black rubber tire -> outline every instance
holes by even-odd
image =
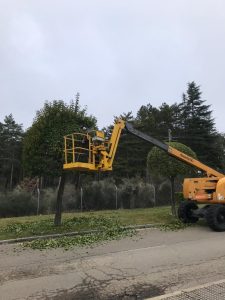
[[[206,220],[208,224],[208,225],[212,230],[220,232],[225,231],[225,205],[215,204],[213,205],[212,203],[207,209],[206,216]]]
[[[193,211],[197,209],[198,209],[198,207],[196,203],[192,201],[182,201],[179,206],[178,211],[178,218],[184,223],[195,223],[200,219],[196,216],[193,216]]]

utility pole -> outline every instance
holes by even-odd
[[[80,191],[80,210],[82,213],[83,209],[83,189],[81,186]]]

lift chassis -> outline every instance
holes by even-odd
[[[134,128],[132,124],[119,119],[115,123],[110,139],[106,139],[104,133],[100,131],[96,131],[84,134],[80,133],[74,133],[64,137],[65,147],[64,151],[65,157],[64,170],[98,171],[99,172],[112,170],[113,162],[121,134],[122,130],[125,128],[127,132],[139,138],[156,146],[177,159],[204,172],[205,176],[200,178],[185,178],[183,185],[183,194],[185,201],[182,201],[178,209],[178,216],[181,221],[185,223],[195,223],[201,218],[205,218],[210,228],[216,231],[225,231],[225,175],[178,150]],[[197,205],[201,204],[200,209]]]

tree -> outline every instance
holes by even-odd
[[[210,110],[210,105],[206,105],[206,101],[201,98],[202,93],[200,90],[200,86],[197,86],[195,82],[189,82],[188,85],[187,92],[183,96],[182,102],[179,106],[180,112],[180,127],[181,129],[179,139],[185,144],[195,151],[200,161],[201,161],[214,167],[222,167],[220,159],[221,155],[221,148],[217,147],[218,141],[218,135],[216,131],[215,126],[214,120],[212,117],[212,110]]]
[[[113,169],[113,175],[117,182],[121,182],[122,178],[130,178],[134,177],[138,175],[145,178],[146,172],[146,162],[147,154],[149,150],[149,145],[143,141],[129,134],[124,130],[121,136],[116,154]],[[135,127],[137,127],[137,123],[133,116],[131,112],[121,114],[119,117],[120,118],[127,122],[134,124]]]
[[[23,132],[22,125],[16,123],[12,115],[12,113],[4,118],[4,122],[0,124],[0,163],[2,176],[6,179],[5,184],[6,190],[8,186],[12,189],[14,184],[19,181],[19,177],[21,172],[21,162],[22,144]]]
[[[158,108],[154,107],[150,104],[148,104],[145,106],[141,106],[141,107],[137,113],[136,122],[137,122],[137,126],[140,130],[158,138],[162,140],[163,139],[168,136],[168,129],[170,129],[175,133],[178,127],[179,127],[177,123],[179,109],[177,104],[176,103],[171,105],[169,105],[164,102]]]
[[[158,175],[162,175],[170,180],[171,188],[171,203],[172,215],[176,215],[174,191],[174,181],[178,175],[187,175],[193,172],[193,168],[182,162],[170,156],[165,152],[157,147],[153,147],[151,151],[149,152],[147,160],[147,164],[150,174]],[[192,157],[196,158],[196,154],[188,147],[180,143],[174,142],[170,142],[169,145],[186,154]]]
[[[217,150],[219,154],[218,155],[218,161],[220,161],[221,167],[221,172],[224,172],[225,168],[225,134],[223,133],[219,133],[217,134],[216,143],[215,142],[214,146]]]
[[[26,174],[32,176],[47,176],[51,178],[59,177],[59,183],[56,207],[55,225],[61,225],[62,198],[65,181],[65,174],[62,170],[63,164],[63,151],[64,147],[63,140],[63,136],[75,131],[79,131],[84,127],[90,128],[91,127],[96,127],[96,119],[92,116],[87,115],[86,109],[81,109],[79,105],[79,99],[77,96],[76,102],[72,101],[69,105],[62,101],[62,100],[45,103],[43,108],[38,111],[31,127],[27,130],[23,146],[23,163]]]
[[[168,135],[168,129],[171,129],[175,135],[179,126],[177,124],[178,108],[177,104],[170,105],[163,103],[159,108],[153,107],[150,103],[140,107],[135,118],[130,113],[122,115],[122,118],[126,121],[133,123],[134,127],[143,132],[157,138],[161,140],[167,139]],[[152,145],[133,136],[125,133],[121,137],[117,153],[115,158],[114,169],[113,174],[119,178],[124,177],[129,178],[134,177],[138,175],[142,177],[146,177],[146,161],[148,153],[152,147]]]

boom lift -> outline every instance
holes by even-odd
[[[205,177],[199,178],[185,178],[183,185],[183,194],[185,201],[182,201],[178,209],[178,216],[181,221],[185,223],[193,223],[197,222],[199,218],[205,218],[210,228],[216,231],[225,231],[225,175],[213,169],[197,160],[166,144],[148,135],[137,130],[129,123],[119,119],[115,123],[111,136],[109,140],[105,137],[104,132],[97,131],[86,133],[76,133],[70,134],[64,137],[65,149],[64,148],[65,162],[62,169],[67,170],[94,171],[108,171],[112,170],[113,162],[121,134],[124,127],[129,133],[158,147],[177,159],[202,171],[205,173]],[[206,205],[198,208],[198,203]]]

